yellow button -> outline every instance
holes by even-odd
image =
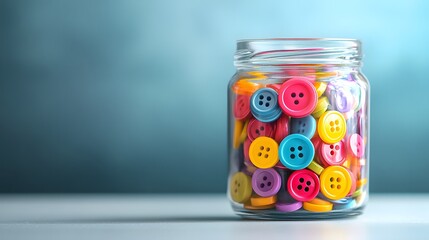
[[[322,96],[324,97],[319,98],[317,103],[316,106],[315,110],[312,112],[312,116],[317,119],[318,118],[327,110],[329,105],[329,101],[327,97],[326,96]]]
[[[323,167],[318,164],[313,160],[309,165],[307,168],[311,170],[317,174],[318,175],[322,174],[321,173],[324,169]]]
[[[236,172],[232,177],[230,181],[230,193],[232,200],[239,203],[243,203],[247,201],[248,201],[251,196],[252,192],[251,179],[251,177],[247,175],[242,172]]]
[[[352,180],[350,174],[344,167],[340,166],[330,166],[325,168],[323,172],[321,173],[320,178],[321,191],[325,197],[334,200],[338,200],[344,198],[350,191],[352,184]]]
[[[247,125],[248,127],[249,120],[246,120],[245,124],[244,125],[243,129],[239,138],[239,140],[240,144],[244,142],[246,140],[247,136]]]
[[[317,125],[319,137],[326,143],[331,144],[336,143],[343,139],[346,133],[346,124],[344,116],[340,113],[336,111],[326,111],[326,112],[322,114],[318,122],[318,127]]]
[[[250,204],[255,207],[271,205],[276,203],[277,199],[276,195],[272,195],[274,196],[266,197],[254,196],[250,198]]]
[[[315,82],[314,84],[318,97],[320,98],[325,91],[327,87],[327,84],[324,82]]]
[[[333,208],[333,204],[327,201],[320,199],[316,198],[308,202],[304,202],[303,205],[303,209],[313,212],[328,212],[332,210]]]
[[[273,167],[277,164],[278,160],[278,146],[277,142],[273,139],[268,137],[257,137],[251,144],[249,148],[249,156],[250,160],[256,167],[264,169]]]
[[[244,125],[243,121],[239,120],[235,120],[233,136],[233,148],[236,149],[239,147],[240,143],[240,137],[242,133],[244,126]]]
[[[263,85],[261,84],[250,82],[246,80],[239,80],[234,84],[232,88],[234,92],[238,95],[251,95],[257,90],[263,87]]]

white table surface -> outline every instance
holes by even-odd
[[[285,240],[296,239],[429,239],[429,194],[423,195],[379,195],[371,194],[369,203],[363,215],[351,219],[316,221],[263,221],[243,220],[233,214],[225,195],[0,195],[0,239],[71,239],[75,240],[92,239],[214,239],[256,239],[260,240],[281,239]]]

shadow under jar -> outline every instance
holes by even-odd
[[[235,64],[237,71],[228,84],[228,152],[229,164],[228,197],[236,214],[246,218],[263,219],[321,219],[345,217],[361,214],[368,198],[369,154],[369,83],[360,70],[362,54],[360,41],[351,39],[325,39],[264,39],[238,40],[235,58]]]

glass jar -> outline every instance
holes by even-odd
[[[312,219],[346,217],[361,214],[368,198],[369,154],[369,83],[360,70],[362,54],[360,41],[351,39],[254,39],[238,41],[235,57],[236,74],[232,77],[228,87],[228,148],[229,166],[228,195],[234,211],[239,215],[246,218],[267,219]]]

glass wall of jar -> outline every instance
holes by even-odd
[[[369,156],[369,83],[360,70],[362,54],[360,41],[350,39],[256,39],[238,41],[235,62],[237,71],[228,84],[228,151],[229,167],[228,194],[233,209],[237,214],[247,218],[268,219],[313,219],[343,217],[361,214],[368,198]]]

